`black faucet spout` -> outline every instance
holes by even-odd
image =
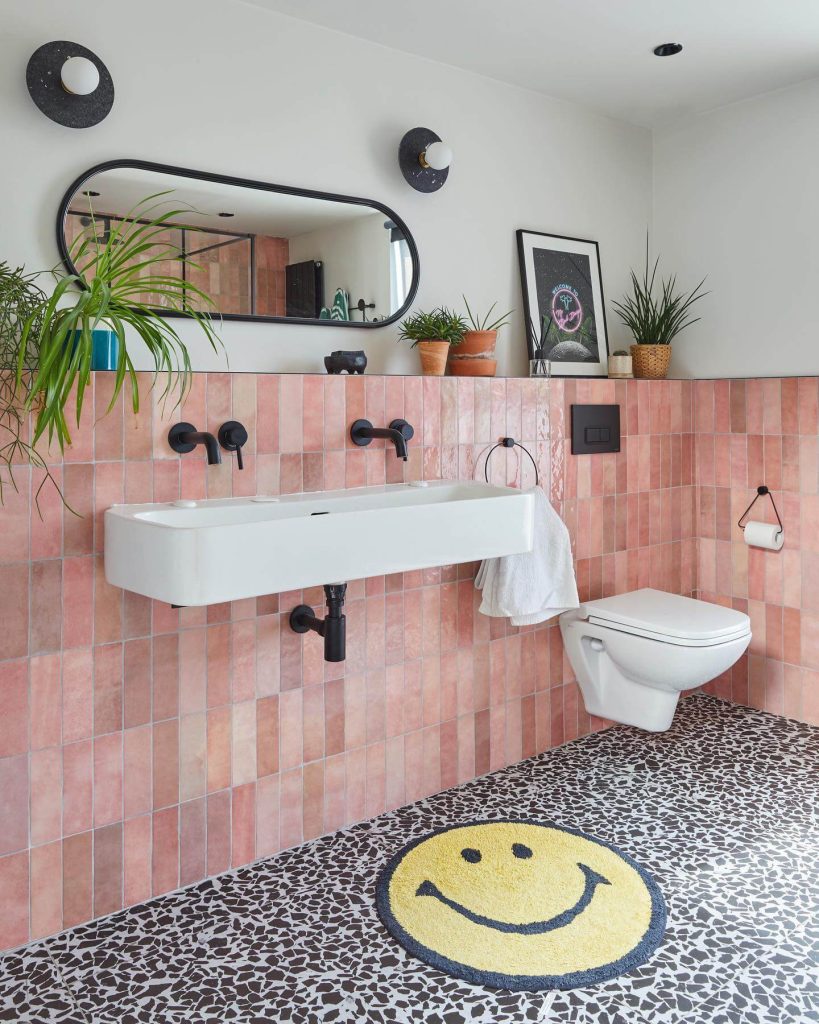
[[[199,444],[203,445],[206,450],[208,465],[221,464],[221,453],[218,440],[213,434],[203,431],[199,431],[191,424],[182,422],[175,425],[169,432],[168,439],[170,447],[175,451],[181,454],[192,452]]]
[[[358,446],[368,446],[375,439],[385,439],[391,441],[395,448],[396,456],[404,461],[408,461],[408,443],[414,435],[414,429],[408,422],[402,419],[393,420],[386,428],[375,428],[369,420],[359,419],[352,424],[350,433],[352,441]]]

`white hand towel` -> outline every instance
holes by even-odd
[[[489,616],[509,617],[514,626],[530,625],[545,621],[568,609],[579,607],[579,602],[568,530],[541,489],[534,487],[535,503],[534,545],[531,552],[485,560],[479,569],[474,585],[484,593],[479,612]]]

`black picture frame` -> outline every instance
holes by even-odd
[[[56,226],[57,244],[61,259],[69,274],[76,274],[76,269],[71,261],[64,230],[65,217],[75,196],[91,178],[104,171],[121,168],[132,168],[246,188],[369,207],[384,214],[405,237],[413,268],[413,279],[404,303],[397,311],[376,321],[347,321],[312,318],[282,317],[254,314],[218,314],[219,320],[265,323],[299,324],[328,327],[366,329],[380,328],[396,322],[409,310],[416,296],[420,280],[420,260],[417,245],[405,222],[390,208],[378,201],[334,193],[275,184],[204,171],[129,158],[124,158],[96,164],[85,171],[70,184],[59,205]],[[165,318],[184,317],[185,313],[158,308],[157,312]]]
[[[545,301],[548,294],[552,295],[551,311],[555,311],[558,300],[567,302],[566,309],[556,311],[565,318],[560,325],[551,321],[547,332],[551,338],[551,345],[543,357],[550,360],[552,376],[563,377],[596,378],[608,376],[609,347],[599,249],[597,241],[518,228],[516,234],[529,359],[535,359],[535,329],[541,332]],[[565,355],[558,359],[549,355],[561,342],[565,347]],[[584,347],[590,354],[579,360],[570,357]],[[581,342],[570,337],[582,330]],[[588,325],[589,314],[594,320]]]

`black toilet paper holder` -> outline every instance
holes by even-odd
[[[770,499],[780,530],[784,529],[783,524],[772,494],[766,485],[761,485],[757,487],[757,493],[738,521],[738,525],[740,529],[744,529],[744,521],[755,504],[760,497],[767,495]]]

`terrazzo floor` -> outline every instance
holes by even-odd
[[[819,729],[700,695],[683,701],[671,731],[656,736],[622,726],[594,734],[491,775],[249,866],[0,957],[0,1020],[32,1024],[110,1024],[380,1022],[443,1024],[514,1022],[575,1022],[579,1024],[802,1024],[819,1021]],[[651,960],[630,973],[588,989],[531,994],[493,991],[450,978],[412,958],[390,939],[376,915],[373,893],[377,872],[391,854],[412,838],[443,825],[486,817],[527,817],[575,827],[620,846],[655,876],[670,911],[666,936]]]

